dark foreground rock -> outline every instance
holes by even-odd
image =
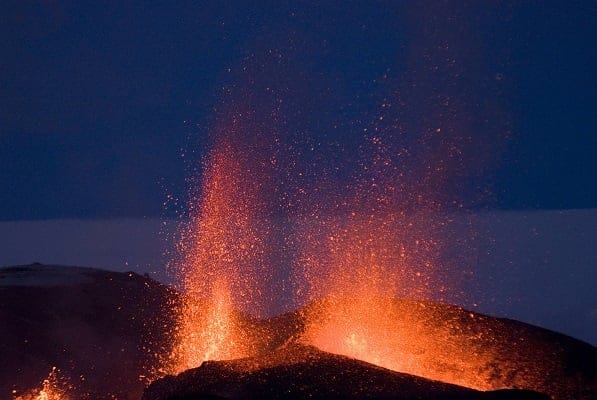
[[[540,393],[524,390],[506,390],[483,392],[392,371],[360,361],[341,356],[323,352],[311,346],[291,345],[279,349],[266,356],[249,358],[230,361],[206,362],[199,367],[182,373],[177,376],[168,376],[153,383],[146,390],[142,400],[247,399],[329,399],[333,398],[350,399],[427,399],[500,400],[517,399],[542,400],[550,398]]]
[[[0,400],[11,399],[13,389],[18,394],[39,387],[54,365],[59,369],[60,378],[68,381],[72,387],[68,391],[69,399],[108,399],[139,400],[146,384],[143,380],[158,363],[158,356],[168,351],[163,347],[168,343],[167,335],[173,322],[170,317],[169,304],[175,297],[167,287],[147,277],[131,273],[120,273],[88,268],[34,265],[0,268]]]

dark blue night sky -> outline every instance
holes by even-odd
[[[285,133],[299,156],[314,146],[319,162],[302,160],[312,168],[323,170],[335,162],[349,167],[371,129],[378,128],[395,146],[416,149],[422,138],[440,129],[442,137],[423,141],[434,156],[457,144],[463,156],[447,168],[451,198],[468,208],[532,209],[597,208],[597,162],[595,52],[597,6],[595,2],[440,1],[384,2],[253,2],[187,1],[173,2],[5,1],[0,19],[0,220],[159,216],[174,213],[163,205],[167,194],[183,199],[197,160],[205,153],[215,119],[227,117],[221,110],[248,103],[265,129],[272,120],[271,104],[282,104],[272,126]],[[423,151],[420,163],[431,162]]]

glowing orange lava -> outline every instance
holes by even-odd
[[[15,400],[69,400],[70,398],[67,394],[67,392],[70,387],[63,379],[59,379],[58,375],[58,371],[56,367],[53,367],[48,376],[43,382],[41,389],[34,389],[27,393],[15,397]]]
[[[488,337],[478,333],[466,332],[457,316],[446,315],[441,308],[430,303],[371,297],[360,298],[355,296],[348,298],[330,298],[317,303],[309,310],[309,325],[303,341],[326,351],[358,359],[396,371],[481,390],[497,389],[490,366],[495,357],[487,346]]]
[[[393,203],[379,204],[348,212],[335,220],[328,220],[307,229],[309,241],[304,247],[304,256],[298,272],[305,276],[312,302],[306,312],[306,327],[302,341],[328,352],[344,355],[397,371],[482,390],[494,389],[488,367],[495,356],[487,349],[487,337],[474,332],[465,332],[457,314],[449,315],[442,312],[442,308],[423,302],[399,300],[397,298],[423,299],[434,287],[435,264],[441,252],[439,241],[435,239],[434,226],[435,215],[415,214],[410,216],[390,210]]]
[[[247,354],[248,340],[239,325],[236,310],[245,311],[258,303],[260,295],[260,279],[263,275],[263,259],[267,229],[260,214],[263,205],[259,200],[259,174],[244,153],[241,144],[230,140],[218,142],[211,152],[206,162],[201,189],[190,204],[190,222],[184,229],[179,245],[182,260],[177,267],[182,278],[184,302],[180,310],[176,341],[168,370],[177,373],[190,368],[199,366],[203,361],[239,358]]]
[[[306,314],[306,329],[302,340],[325,351],[355,358],[393,370],[478,389],[490,389],[486,368],[489,356],[486,351],[474,351],[481,343],[458,332],[459,322],[423,308],[406,306],[395,298],[426,299],[436,288],[437,264],[441,261],[442,245],[438,228],[444,223],[442,216],[434,211],[433,195],[428,195],[397,186],[392,177],[392,162],[380,141],[374,138],[377,154],[369,170],[376,169],[370,177],[354,185],[353,194],[346,193],[344,198],[316,213],[303,222],[299,236],[302,241],[302,256],[297,265],[296,280],[304,285],[299,290],[310,293],[308,297],[312,304]],[[462,350],[462,346],[469,346],[470,354]]]
[[[352,193],[344,193],[308,210],[294,221],[295,236],[290,242],[297,246],[293,276],[296,300],[310,302],[305,313],[306,322],[301,341],[326,351],[366,361],[393,370],[479,389],[492,389],[486,367],[493,356],[481,348],[484,342],[474,335],[468,336],[459,331],[459,322],[437,312],[429,312],[424,303],[402,303],[395,298],[425,299],[433,290],[437,264],[442,251],[438,233],[444,221],[435,211],[433,197],[409,189],[405,183],[397,184],[390,154],[377,137],[371,142],[378,148],[367,178],[355,183]],[[264,293],[264,282],[272,277],[264,261],[272,253],[272,228],[267,214],[269,206],[263,193],[268,190],[267,151],[256,154],[235,134],[221,136],[206,160],[201,188],[190,203],[190,220],[183,230],[179,246],[181,259],[177,266],[183,281],[183,299],[169,373],[176,373],[198,366],[204,361],[231,359],[255,355],[255,345],[238,312],[253,311],[269,299]]]
[[[212,291],[208,300],[201,301],[194,297],[185,295],[181,318],[182,322],[178,329],[177,333],[179,340],[173,354],[175,364],[172,371],[178,372],[198,366],[205,360],[216,360],[233,359],[242,356],[243,352],[241,348],[242,344],[237,342],[239,334],[237,326],[229,288],[227,283],[223,280],[214,282]]]

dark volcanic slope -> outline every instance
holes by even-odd
[[[383,338],[394,341],[389,345],[396,350],[397,358],[404,357],[412,361],[411,369],[406,368],[399,371],[465,386],[472,381],[485,390],[494,390],[504,388],[523,388],[545,393],[558,400],[591,400],[597,398],[597,349],[592,345],[558,333],[510,319],[497,318],[471,312],[456,306],[438,303],[403,300],[393,300],[386,310],[395,322],[384,328],[392,332]],[[272,351],[274,346],[295,341],[311,344],[309,340],[302,337],[305,318],[312,315],[324,325],[329,300],[312,304],[304,309],[264,321],[259,325],[264,332],[259,335],[269,338],[267,342],[255,347]]]
[[[545,393],[557,400],[597,399],[597,349],[591,345],[560,334],[516,321],[490,317],[445,304],[399,300],[392,300],[384,310],[389,316],[390,324],[377,331],[384,332],[399,360],[407,357],[411,362],[399,374],[344,357],[323,353],[300,344],[312,344],[305,334],[307,319],[325,327],[330,299],[312,304],[300,310],[261,321],[241,317],[252,359],[208,364],[184,374],[189,380],[163,379],[146,394],[150,397],[156,387],[168,394],[171,384],[182,390],[180,381],[191,388],[237,388],[233,395],[271,390],[274,398],[281,389],[301,398],[301,389],[320,397],[333,396],[336,390],[354,397],[396,395],[396,391],[385,392],[385,382],[404,396],[411,388],[421,386],[423,396],[456,393],[479,397],[477,392],[435,382],[440,381],[487,390],[519,388]],[[32,265],[0,269],[0,399],[9,399],[14,388],[19,393],[39,386],[53,365],[74,385],[73,399],[140,399],[145,386],[139,375],[151,375],[152,369],[160,365],[159,357],[168,354],[174,322],[172,308],[179,299],[174,291],[148,278],[131,273],[118,273],[86,268]],[[303,352],[309,360],[299,360]],[[296,362],[279,362],[291,358]],[[422,380],[412,375],[428,378]]]
[[[169,376],[150,385],[144,395],[143,400],[187,400],[210,399],[330,399],[334,398],[351,399],[448,399],[477,400],[488,399],[502,400],[549,399],[548,396],[529,391],[509,390],[490,392],[481,392],[388,370],[360,361],[320,351],[311,346],[291,345],[279,349],[266,356],[230,361],[204,362],[201,367],[187,371],[175,377]]]
[[[119,273],[86,268],[34,265],[0,269],[0,399],[8,399],[13,388],[19,392],[38,387],[53,366],[59,367],[62,377],[68,378],[75,388],[72,397],[78,399],[139,399],[145,386],[138,376],[148,374],[148,369],[157,364],[155,354],[161,354],[171,322],[163,312],[172,296],[168,288],[148,278],[132,273]]]

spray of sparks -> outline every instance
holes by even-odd
[[[429,298],[440,284],[435,279],[443,251],[443,243],[439,226],[445,223],[445,217],[434,208],[435,201],[431,193],[413,192],[404,186],[398,186],[399,180],[392,176],[392,162],[380,139],[374,138],[373,143],[376,148],[374,160],[368,168],[375,172],[371,177],[355,184],[353,190],[303,221],[298,233],[302,256],[296,264],[295,280],[303,283],[303,290],[309,293],[310,305],[305,311],[306,328],[301,340],[328,352],[345,355],[393,370],[482,390],[491,389],[490,378],[484,367],[491,357],[476,338],[458,334],[460,327],[456,319],[433,310],[426,303],[398,301],[395,297],[417,299]]]
[[[60,378],[58,368],[53,367],[47,377],[42,383],[41,388],[35,389],[24,394],[13,397],[16,400],[70,400],[70,397],[66,394],[71,387],[65,380]]]
[[[373,176],[355,184],[354,189],[302,213],[293,222],[296,257],[293,275],[297,296],[311,304],[305,311],[305,329],[300,340],[328,352],[345,355],[393,370],[479,389],[490,389],[489,378],[479,372],[488,361],[486,351],[484,358],[461,350],[463,345],[475,346],[475,342],[463,343],[462,338],[452,334],[458,325],[421,307],[406,307],[395,298],[426,298],[436,284],[433,280],[442,251],[440,238],[436,228],[442,219],[428,207],[435,203],[420,192],[409,193],[408,187],[396,185],[392,160],[377,137],[372,142],[378,149],[371,168]],[[253,166],[266,164],[252,158],[247,150],[230,141],[220,141],[212,150],[205,165],[201,194],[193,198],[190,223],[185,228],[180,244],[183,259],[180,265],[184,287],[184,300],[179,312],[179,323],[170,372],[178,372],[198,366],[204,361],[232,359],[253,355],[250,334],[243,330],[239,310],[245,311],[263,300],[261,283],[269,277],[268,267],[263,265],[268,249],[267,239],[270,229],[262,209],[266,206],[263,195],[267,174]],[[439,349],[436,344],[439,337],[444,345]]]
[[[325,351],[358,359],[392,370],[481,390],[490,390],[497,389],[491,370],[486,367],[495,359],[482,334],[468,336],[459,332],[462,328],[458,320],[442,314],[443,310],[435,309],[432,303],[400,301],[386,297],[351,297],[345,298],[331,297],[308,309],[309,326],[303,340]]]
[[[259,184],[252,181],[252,174],[260,174],[249,163],[238,142],[218,142],[205,162],[201,191],[193,199],[190,209],[190,223],[184,227],[179,246],[182,261],[178,266],[182,276],[184,299],[179,311],[179,320],[176,343],[171,359],[170,372],[179,372],[199,365],[205,360],[221,360],[238,358],[246,355],[250,344],[240,325],[237,310],[247,310],[257,302],[262,292],[259,276],[263,276],[263,260],[268,229],[260,213],[263,206],[259,199]]]

